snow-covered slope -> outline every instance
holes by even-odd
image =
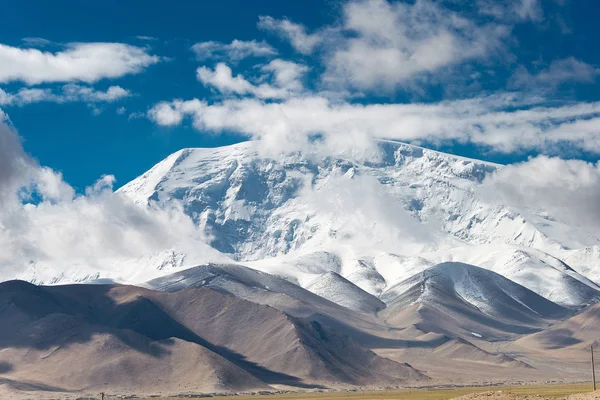
[[[453,262],[445,262],[430,268],[390,288],[382,295],[382,299],[388,304],[394,304],[398,298],[416,285],[420,286],[421,293],[417,301],[422,302],[434,303],[438,301],[431,290],[435,287],[436,292],[441,291],[448,295],[456,296],[485,314],[499,319],[518,320],[528,323],[543,318],[555,318],[567,315],[568,311],[564,308],[540,296],[526,288],[496,273],[472,265]]]
[[[572,250],[567,252],[563,259],[567,263],[580,274],[595,282],[600,282],[600,246],[590,246],[584,248]]]
[[[515,334],[521,334],[538,330],[570,314],[569,310],[542,297],[522,286],[493,272],[467,264],[447,262],[432,267],[388,289],[381,297],[389,306],[381,313],[389,325],[397,327],[408,327],[415,324],[421,331],[441,333],[456,337],[481,336],[487,339],[506,339]]]
[[[372,312],[374,307],[386,305],[364,292],[361,298],[352,302],[347,294],[354,294],[358,288],[342,293],[338,290],[339,295],[347,304],[339,304],[290,282],[280,277],[238,265],[217,265],[213,264],[198,266],[151,280],[142,284],[144,287],[163,292],[176,292],[184,289],[205,287],[256,303],[270,306],[295,316],[305,318],[310,317],[318,313],[345,322],[356,321],[357,317],[355,311],[361,311],[365,308]],[[347,307],[354,303],[356,310]],[[365,323],[372,325],[372,319]],[[358,300],[366,300],[365,305]]]
[[[157,202],[160,207],[172,202],[181,202],[187,212],[212,238],[211,246],[240,260],[246,261],[281,255],[309,246],[313,248],[342,241],[356,243],[366,239],[361,248],[374,243],[387,250],[402,254],[409,250],[413,253],[440,245],[440,241],[448,240],[441,233],[449,234],[450,238],[475,244],[492,243],[509,243],[553,252],[574,244],[561,242],[561,235],[549,236],[558,223],[526,210],[517,210],[485,200],[486,196],[477,190],[486,175],[501,166],[478,161],[466,159],[391,141],[380,141],[381,157],[375,161],[359,162],[341,158],[314,159],[297,153],[282,155],[279,159],[261,158],[254,141],[213,149],[186,149],[172,155],[145,174],[119,189],[139,203]],[[407,239],[414,245],[395,243],[385,238],[384,234]],[[588,236],[587,243],[576,243],[582,246],[600,244],[600,240]],[[358,228],[369,229],[369,235],[360,232]]]
[[[357,311],[370,312],[376,312],[383,309],[386,305],[376,297],[366,292],[338,274],[334,272],[329,272],[320,276],[307,286],[308,290],[332,302]]]
[[[587,251],[580,255],[577,249],[600,244],[599,239],[578,227],[566,225],[536,207],[518,209],[494,202],[494,196],[482,189],[482,180],[502,166],[454,156],[392,141],[379,141],[380,158],[368,161],[358,161],[343,157],[320,159],[297,153],[287,154],[274,158],[261,158],[257,142],[247,142],[215,149],[186,149],[172,155],[143,175],[119,190],[139,203],[160,207],[180,204],[210,239],[211,246],[250,267],[281,276],[304,287],[325,273],[337,273],[372,295],[379,296],[388,288],[437,263],[448,261],[466,262],[492,270],[551,300],[568,306],[579,307],[596,301],[598,288],[593,281],[600,278],[600,268],[595,267],[596,253]],[[567,264],[571,259],[579,266],[574,269]]]
[[[491,270],[515,282],[556,303],[571,307],[580,307],[594,303],[600,298],[600,287],[590,280],[576,271],[564,262],[546,253],[532,248],[510,245],[475,245],[452,248],[446,251],[439,251],[433,254],[423,254],[422,256],[436,262],[453,261],[467,263]]]
[[[338,290],[340,285],[322,285],[319,295],[356,308],[353,292],[358,288],[378,298],[393,286],[438,263],[449,261],[465,262],[491,270],[556,303],[577,308],[597,301],[600,289],[594,281],[600,278],[600,252],[593,251],[600,243],[600,239],[576,226],[570,226],[535,206],[516,208],[499,203],[482,182],[502,166],[450,155],[397,142],[382,140],[378,142],[379,156],[365,161],[342,156],[322,158],[308,154],[290,153],[268,158],[262,156],[257,141],[210,149],[184,149],[173,154],[144,174],[121,188],[119,192],[141,205],[168,209],[180,206],[201,231],[199,237],[208,242],[156,254],[142,254],[138,260],[118,260],[110,265],[53,266],[33,264],[18,277],[35,283],[54,283],[113,279],[118,282],[135,284],[200,264],[236,262],[279,277],[305,288],[326,274],[348,280],[347,290]]]

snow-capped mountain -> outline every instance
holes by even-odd
[[[418,243],[420,252],[426,239],[436,244],[445,239],[438,231],[449,235],[457,243],[464,242],[472,244],[507,243],[549,251],[600,244],[600,239],[581,233],[585,241],[572,243],[574,239],[564,240],[559,230],[573,230],[544,213],[515,209],[499,204],[480,190],[481,182],[501,165],[463,158],[391,141],[379,141],[380,156],[370,161],[357,162],[342,157],[317,159],[297,153],[285,154],[276,159],[261,157],[257,142],[247,142],[215,149],[184,149],[170,156],[143,175],[121,188],[120,192],[143,204],[152,203],[162,207],[174,202],[182,203],[186,212],[212,237],[210,245],[242,261],[256,260],[286,254],[302,248],[361,238],[361,232],[351,230],[364,222],[370,224],[359,228],[374,228],[369,236],[382,247],[399,248],[398,244],[388,244],[382,234],[394,233]],[[393,223],[404,223],[403,230]]]
[[[395,285],[437,264],[449,261],[466,263],[493,271],[557,304],[577,308],[598,301],[600,289],[597,285],[600,269],[595,266],[599,256],[600,239],[582,228],[571,225],[533,206],[513,207],[499,202],[484,181],[502,165],[459,157],[393,141],[377,141],[378,155],[361,161],[349,156],[324,157],[296,152],[267,157],[260,152],[260,142],[245,142],[225,147],[206,149],[184,149],[171,155],[144,174],[122,187],[118,192],[141,206],[166,209],[179,208],[193,220],[202,238],[156,254],[142,254],[136,260],[115,260],[98,271],[85,265],[57,266],[33,265],[18,277],[36,283],[112,280],[136,284],[194,266],[209,263],[230,264],[234,262],[283,278],[323,297],[357,309],[378,309],[380,299]],[[367,302],[362,305],[356,304],[356,293]]]
[[[133,350],[174,343],[172,363],[194,362],[195,354],[213,357],[203,367],[219,382],[228,382],[223,387],[267,387],[271,384],[365,384],[449,378],[448,372],[457,362],[468,371],[469,383],[507,377],[520,380],[565,377],[563,360],[548,360],[526,347],[563,346],[554,328],[584,310],[596,310],[600,295],[600,238],[533,205],[515,207],[500,203],[486,182],[503,166],[459,157],[391,141],[378,141],[379,156],[364,161],[342,156],[321,158],[308,154],[295,153],[264,157],[257,142],[247,142],[215,149],[184,149],[172,155],[117,192],[145,209],[176,210],[194,234],[170,249],[141,254],[137,258],[73,265],[33,264],[18,277],[36,284],[85,283],[124,283],[136,285],[74,285],[38,288],[22,283],[7,283],[5,305],[20,320],[34,322],[21,328],[24,332],[34,328],[43,339],[75,317],[86,317],[92,304],[108,319],[81,326],[84,331],[101,329],[102,339],[81,348],[92,354],[107,343],[123,351],[109,353],[104,361],[107,365],[124,354],[132,365],[145,366],[148,361]],[[8,329],[16,344],[9,349],[13,361],[24,368],[36,364],[25,349],[39,344]],[[62,296],[45,315],[29,315],[32,308],[14,309],[13,302],[38,304],[42,295]],[[56,353],[57,362],[72,363],[78,353]],[[568,376],[579,376],[582,367],[576,354]],[[135,339],[123,334],[121,329],[134,329]],[[355,361],[368,368],[347,367]],[[178,384],[189,385],[184,376]],[[49,361],[39,368],[51,368]]]
[[[485,178],[503,166],[446,154],[392,141],[378,141],[379,156],[365,162],[339,156],[320,159],[299,153],[285,154],[277,158],[262,158],[258,142],[247,142],[215,149],[184,149],[170,156],[143,175],[119,190],[138,203],[160,208],[179,204],[205,233],[211,246],[235,260],[256,269],[277,274],[305,288],[325,273],[336,273],[374,296],[380,296],[389,287],[437,263],[448,261],[464,262],[492,270],[559,304],[578,307],[595,301],[599,289],[594,282],[600,273],[591,265],[598,252],[584,250],[600,244],[600,239],[578,227],[569,225],[534,207],[517,208],[498,203],[483,183]]]

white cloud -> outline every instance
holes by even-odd
[[[234,40],[229,44],[212,41],[195,43],[192,48],[198,60],[217,59],[226,59],[230,61],[239,61],[245,58],[252,57],[269,57],[277,55],[277,51],[264,41],[260,42],[255,40],[249,41]]]
[[[124,107],[122,106],[117,108],[116,113],[119,115],[124,115],[126,113],[127,109]]]
[[[488,189],[493,195],[497,201],[518,207],[525,207],[536,210],[543,210],[551,215],[561,218],[561,222],[590,228],[597,232],[600,225],[600,209],[597,205],[600,201],[600,165],[577,160],[569,160],[540,156],[523,163],[505,166],[484,181],[484,190]]]
[[[146,41],[154,41],[159,40],[156,37],[140,35],[139,35],[135,37],[139,40]]]
[[[69,101],[77,101],[77,100],[89,102],[112,102],[131,96],[131,93],[127,90],[119,86],[111,86],[105,91],[99,91],[90,87],[86,87],[74,84],[70,84],[63,86],[63,97]]]
[[[48,88],[22,88],[16,92],[12,93],[6,92],[0,88],[0,105],[5,106],[21,106],[34,103],[43,102],[65,103],[74,102],[85,102],[89,103],[110,102],[114,102],[122,99],[131,96],[131,92],[119,86],[111,86],[105,91],[97,90],[91,87],[74,84],[69,84],[62,86],[61,91],[54,91]]]
[[[104,78],[115,78],[130,74],[139,73],[147,67],[160,61],[160,57],[148,54],[147,50],[142,48],[120,43],[71,43],[62,51],[54,53],[50,52],[44,52],[34,48],[26,49],[0,44],[0,83],[15,81],[21,81],[31,85],[39,84],[45,82],[67,82],[80,81],[92,83]]]
[[[211,86],[223,93],[250,94],[253,91],[254,87],[251,83],[244,78],[241,74],[234,77],[231,68],[224,63],[218,63],[213,70],[207,67],[199,67],[197,70],[197,77],[199,81],[208,86]]]
[[[311,54],[314,50],[324,39],[320,33],[308,34],[305,27],[299,24],[290,21],[286,19],[277,20],[269,16],[260,16],[259,18],[258,27],[261,29],[271,31],[289,41],[294,49],[300,53],[305,54]]]
[[[273,75],[274,84],[281,88],[288,89],[286,90],[299,92],[304,89],[304,85],[302,83],[303,76],[310,70],[307,66],[300,64],[280,59],[276,59],[261,68],[262,71]]]
[[[383,0],[351,0],[343,4],[341,20],[332,25],[321,28],[316,33],[308,34],[305,27],[285,19],[279,20],[269,17],[260,17],[258,27],[272,31],[289,41],[300,54],[311,54],[318,48],[325,70],[321,78],[325,85],[336,90],[383,91],[391,92],[399,86],[408,84],[416,80],[433,79],[437,74],[467,61],[487,59],[490,55],[504,51],[503,39],[510,33],[508,27],[494,23],[480,25],[437,3],[429,0],[419,0],[415,2],[394,2]]]
[[[523,20],[529,19],[533,21],[539,21],[543,19],[543,14],[541,5],[539,0],[521,0],[516,2],[515,6],[515,11],[519,18]]]
[[[431,228],[415,219],[404,207],[403,203],[382,185],[375,176],[356,174],[337,175],[333,173],[324,180],[306,179],[298,194],[297,202],[312,211],[320,226],[322,234],[328,235],[332,232],[336,233],[334,246],[347,246],[357,253],[366,252],[375,247],[379,250],[404,254],[417,254],[424,251],[427,245],[438,241]],[[330,238],[317,238],[317,240],[325,240],[331,243]]]
[[[501,40],[507,33],[506,28],[495,25],[480,26],[450,10],[443,8],[428,0],[420,0],[412,4],[400,2],[391,3],[384,0],[361,0],[348,2],[344,7],[342,29],[345,34],[343,38],[326,47],[324,58],[326,69],[323,78],[324,82],[336,86],[349,87],[364,91],[382,90],[391,91],[407,82],[471,60],[485,58],[491,53],[502,48]]]
[[[492,0],[478,0],[477,4],[480,14],[491,16],[500,20],[511,22],[517,22],[528,21],[539,22],[543,20],[544,16],[540,1],[538,0],[505,0],[500,2]]]
[[[567,82],[572,82],[593,83],[600,73],[600,69],[572,57],[564,59],[555,60],[546,68],[536,73],[532,74],[523,67],[517,70],[513,77],[513,85],[517,87],[533,87],[537,86],[553,88]]]
[[[129,114],[128,119],[129,120],[139,119],[144,118],[146,117],[146,113],[140,111],[136,111]]]
[[[13,128],[5,122],[9,119],[0,108],[0,189],[0,210],[18,188],[23,181],[27,181],[29,177],[33,162],[25,153],[21,144],[21,139]]]
[[[128,265],[160,259],[160,253],[179,250],[200,256],[205,252],[217,262],[219,255],[202,242],[203,237],[188,217],[179,209],[160,210],[135,204],[127,197],[113,191],[114,176],[103,176],[83,194],[77,194],[73,188],[64,181],[61,174],[49,168],[40,166],[24,152],[17,132],[4,123],[0,123],[0,245],[3,250],[0,254],[0,281],[17,277],[39,279],[55,277],[61,272],[73,279],[81,279],[95,272],[126,273],[135,274],[135,268],[122,268]]]
[[[261,69],[265,74],[260,79],[262,80],[271,79],[273,83],[265,83],[255,84],[250,82],[241,74],[234,76],[230,67],[223,63],[218,63],[213,70],[206,67],[201,67],[197,69],[197,79],[206,86],[212,87],[224,94],[251,95],[263,99],[283,99],[299,93],[304,89],[302,82],[302,77],[309,70],[306,66],[287,61],[277,59],[262,67]]]
[[[36,37],[26,37],[28,38],[23,38],[22,40],[26,45],[36,47],[43,47],[52,44],[52,42],[51,41],[44,38]]]
[[[372,138],[381,137],[409,141],[423,141],[436,142],[455,141],[487,146],[501,152],[508,152],[531,149],[553,152],[563,145],[596,153],[600,150],[600,103],[577,103],[568,105],[545,107],[539,98],[522,98],[512,95],[501,95],[454,101],[446,101],[434,104],[355,104],[332,102],[322,97],[308,96],[300,98],[292,98],[280,103],[270,103],[255,99],[232,99],[212,104],[200,100],[163,102],[151,109],[148,116],[159,125],[177,125],[186,117],[190,117],[197,130],[218,132],[224,130],[239,132],[255,139],[263,139],[277,147],[303,149],[311,146],[311,137],[316,134],[323,135],[322,151],[360,151]]]

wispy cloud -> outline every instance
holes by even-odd
[[[476,3],[480,13],[499,19],[499,20],[512,22],[517,21],[528,21],[539,22],[545,19],[540,0],[506,0],[499,2],[491,0],[478,0]]]
[[[234,40],[228,44],[220,42],[210,41],[197,43],[192,46],[192,50],[196,54],[196,58],[201,61],[209,59],[226,59],[230,61],[236,62],[249,57],[271,57],[277,55],[277,51],[264,41],[260,42],[255,40],[249,41]]]
[[[29,46],[34,47],[43,47],[51,44],[53,43],[49,40],[44,38],[36,37],[28,37],[22,39],[22,42]]]
[[[61,103],[78,102],[96,103],[103,102],[114,102],[131,96],[131,92],[119,86],[109,86],[106,91],[98,90],[88,86],[84,86],[76,84],[68,84],[61,87],[60,92],[49,88],[23,88],[13,93],[7,92],[0,88],[0,106],[21,106],[34,103],[45,102]]]
[[[547,68],[531,73],[525,68],[521,66],[514,74],[511,83],[513,87],[530,87],[553,88],[565,83],[575,82],[580,83],[590,83],[594,82],[600,73],[600,69],[572,57],[564,59],[554,60]]]
[[[80,81],[88,83],[92,83],[105,78],[115,78],[130,74],[139,73],[147,67],[160,61],[160,57],[149,54],[146,49],[121,43],[70,43],[64,50],[57,52],[47,52],[34,48],[21,48],[0,44],[0,83],[19,81],[32,85],[48,82],[73,82]]]
[[[326,69],[321,79],[324,84],[337,90],[351,89],[366,92],[392,92],[399,87],[468,61],[484,59],[503,50],[503,39],[511,32],[506,26],[495,23],[479,24],[435,2],[423,0],[412,3],[404,2],[389,2],[385,0],[350,0],[343,5],[341,20],[330,26],[323,27],[313,33],[308,33],[304,26],[285,19],[280,20],[264,16],[259,18],[258,27],[271,31],[288,40],[298,53],[310,54],[319,49],[318,55]]]
[[[201,67],[197,69],[197,77],[200,82],[207,86],[212,87],[224,94],[251,95],[263,99],[284,99],[298,94],[303,90],[302,79],[303,75],[308,71],[308,67],[293,62],[276,59],[261,68],[263,75],[258,79],[273,81],[269,83],[264,82],[259,84],[252,83],[241,75],[234,76],[230,67],[223,63],[218,63],[213,70],[206,67]]]
[[[154,41],[158,40],[158,38],[150,36],[149,36],[140,35],[136,36],[136,39],[144,41]]]
[[[548,107],[538,98],[527,98],[507,94],[502,95],[426,104],[355,104],[335,102],[319,97],[292,98],[278,103],[270,103],[255,99],[233,99],[211,104],[200,100],[163,102],[150,109],[149,117],[160,125],[178,125],[188,116],[198,130],[219,132],[225,130],[243,133],[254,139],[265,139],[280,146],[272,150],[307,149],[311,146],[311,136],[318,133],[324,138],[319,144],[323,151],[362,151],[361,147],[376,138],[381,137],[416,142],[436,142],[455,141],[483,146],[502,152],[529,150],[558,151],[561,145],[596,153],[600,150],[600,103],[579,103]]]
[[[321,33],[308,34],[305,27],[301,25],[288,20],[289,19],[275,19],[269,16],[260,16],[258,24],[259,28],[267,31],[271,31],[276,34],[289,41],[295,50],[303,54],[310,54],[324,39]]]

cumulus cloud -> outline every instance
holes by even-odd
[[[394,2],[383,0],[351,0],[342,5],[342,16],[339,22],[322,28],[315,33],[309,34],[304,26],[285,19],[279,20],[269,17],[260,17],[258,27],[272,31],[290,42],[296,51],[303,54],[312,54],[318,47],[325,69],[322,80],[325,85],[337,89],[352,89],[360,91],[390,91],[417,79],[431,78],[433,74],[468,61],[483,59],[494,53],[504,51],[502,41],[510,32],[506,26],[494,23],[480,25],[433,1],[421,0],[414,2]]]
[[[293,48],[301,54],[311,54],[316,47],[325,39],[320,33],[307,34],[305,26],[292,22],[287,19],[275,19],[269,16],[259,16],[258,28],[265,30],[270,31],[289,41]]]
[[[311,96],[298,97],[275,103],[248,98],[242,99],[230,99],[212,104],[199,100],[163,102],[150,109],[149,118],[161,125],[178,125],[188,116],[198,131],[220,132],[224,130],[239,132],[255,139],[264,139],[288,148],[293,145],[301,149],[309,145],[315,135],[321,135],[323,148],[332,151],[353,150],[360,151],[360,144],[368,143],[369,139],[380,137],[412,142],[436,142],[455,141],[485,146],[501,152],[529,150],[557,151],[561,145],[596,153],[600,150],[600,103],[580,103],[546,107],[540,98],[506,94],[453,101],[445,101],[433,104],[353,104],[341,102],[333,102],[323,97]]]
[[[542,7],[539,0],[507,0],[500,2],[489,0],[478,0],[477,5],[480,13],[486,15],[505,21],[515,21],[519,22],[526,21],[541,22],[544,18]]]
[[[43,102],[65,103],[74,102],[85,102],[89,103],[110,102],[114,102],[122,99],[131,96],[131,92],[119,86],[111,86],[105,91],[95,89],[91,87],[74,84],[69,84],[62,86],[61,91],[54,91],[49,88],[22,88],[16,92],[10,93],[0,89],[0,106],[21,106],[34,103]]]
[[[277,55],[277,51],[265,41],[259,42],[255,40],[249,41],[234,40],[228,44],[214,41],[200,42],[193,45],[192,49],[196,55],[196,58],[201,61],[209,59],[226,59],[233,62],[239,61],[245,58],[252,57],[271,57]]]
[[[197,77],[199,81],[208,86],[214,87],[219,91],[225,93],[247,94],[253,92],[254,86],[241,75],[234,76],[231,68],[224,63],[218,63],[213,70],[207,67],[201,67],[197,69]]]
[[[329,84],[353,88],[364,91],[381,90],[391,91],[407,82],[466,61],[483,58],[502,47],[501,40],[507,33],[506,28],[492,24],[480,26],[452,11],[427,0],[417,1],[413,4],[398,2],[393,3],[382,0],[362,0],[348,2],[344,7],[342,28],[346,35],[330,47],[324,56],[326,70],[323,76],[323,81]]]
[[[109,175],[102,177],[82,194],[77,194],[73,188],[65,182],[61,174],[49,168],[41,166],[24,152],[17,132],[7,124],[0,122],[0,246],[3,250],[0,255],[0,280],[11,279],[18,277],[38,282],[53,283],[46,280],[57,276],[61,271],[68,279],[76,280],[99,276],[115,278],[135,278],[136,268],[123,268],[141,263],[162,267],[179,266],[170,264],[179,249],[193,258],[194,254],[199,257],[204,253],[216,261],[225,259],[202,242],[203,237],[188,217],[179,209],[161,210],[134,204],[131,200],[112,189],[115,179]]]
[[[526,162],[505,166],[489,177],[484,182],[484,186],[492,191],[497,201],[514,206],[542,210],[568,224],[586,227],[598,233],[600,225],[600,209],[597,205],[600,201],[600,165],[578,160],[566,160],[553,157],[539,156]]]
[[[553,88],[565,83],[572,82],[589,83],[593,83],[600,73],[600,69],[572,57],[564,59],[555,60],[546,68],[532,74],[523,67],[520,67],[513,76],[513,86],[518,87],[540,87]]]
[[[0,188],[4,189],[0,191],[0,209],[13,193],[15,193],[21,183],[28,180],[31,170],[33,164],[31,159],[25,153],[22,147],[21,140],[16,131],[11,126],[6,123],[6,116],[0,108]]]
[[[231,68],[224,63],[218,63],[213,70],[206,67],[201,67],[197,69],[197,79],[206,86],[212,87],[225,94],[251,95],[261,99],[283,99],[299,93],[304,89],[301,81],[302,77],[308,70],[306,66],[283,60],[277,59],[262,67],[261,70],[264,74],[258,79],[263,80],[272,80],[272,83],[265,82],[257,84],[252,83],[240,74],[234,76]]]
[[[313,212],[316,220],[320,227],[320,234],[312,239],[330,246],[347,246],[356,252],[368,252],[373,248],[394,253],[411,254],[422,252],[430,244],[438,242],[439,238],[425,223],[420,223],[404,208],[403,203],[373,176],[361,175],[352,169],[342,175],[333,174],[321,181],[312,176],[307,179],[299,192],[297,202]],[[331,232],[335,232],[335,239],[330,238]]]
[[[275,59],[268,64],[262,67],[261,71],[272,75],[274,82],[278,87],[293,91],[299,92],[303,90],[302,78],[309,70],[308,66],[285,60],[279,59]]]
[[[42,51],[34,48],[21,48],[0,44],[0,83],[19,81],[32,85],[48,82],[69,82],[80,81],[88,83],[92,83],[105,78],[115,78],[130,74],[139,73],[147,67],[160,61],[160,57],[149,54],[146,49],[121,43],[71,43],[63,50],[55,53]]]

